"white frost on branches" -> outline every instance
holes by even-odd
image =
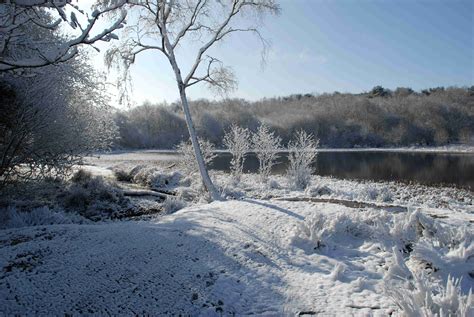
[[[317,156],[317,148],[319,144],[319,140],[314,138],[311,134],[306,133],[303,129],[296,132],[294,139],[288,143],[288,149],[289,153],[288,155],[289,163],[287,173],[290,182],[293,187],[297,189],[305,189],[310,184],[311,176],[314,171],[313,164]]]
[[[278,152],[281,148],[281,138],[275,135],[273,131],[270,131],[268,127],[264,124],[259,126],[257,131],[252,138],[253,147],[259,161],[259,174],[262,182],[266,182],[271,172],[272,167],[274,166],[278,157],[279,157]]]
[[[226,133],[224,137],[223,142],[232,155],[231,166],[231,171],[233,176],[235,180],[239,180],[243,172],[243,167],[246,155],[250,149],[251,142],[250,139],[250,134],[248,129],[240,127],[234,123]]]
[[[98,7],[90,17],[71,0],[50,1],[40,0],[18,0],[0,4],[0,72],[28,68],[36,68],[67,61],[77,54],[79,45],[91,45],[98,41],[108,41],[119,38],[113,32],[123,27],[126,16],[126,11],[120,8],[128,1],[124,0],[116,1],[112,5]],[[49,33],[59,33],[65,29],[61,26],[68,26],[74,30],[78,30],[79,34],[72,36],[63,41],[48,41],[41,37],[28,37],[28,29],[33,26],[40,28]],[[95,26],[100,17],[112,11],[119,11],[120,13],[110,26],[104,29],[98,30]],[[78,15],[84,16],[86,22],[83,27],[79,22]],[[28,54],[24,54],[25,49]],[[65,13],[70,11],[69,15]]]

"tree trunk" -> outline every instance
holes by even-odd
[[[212,200],[221,200],[221,196],[216,189],[209,176],[202,154],[201,150],[195,130],[193,121],[192,120],[186,95],[183,83],[178,80],[178,83],[182,105],[187,125],[195,155],[199,168],[202,180],[207,190],[211,196]]]
[[[166,34],[166,25],[162,25],[164,45],[165,45],[168,52],[167,56],[170,63],[175,74],[176,79],[180,95],[182,106],[185,116],[185,118],[192,145],[203,183],[210,195],[212,200],[220,200],[222,199],[209,176],[202,154],[192,119],[185,90],[186,88],[181,75],[181,72],[176,60],[173,49]]]

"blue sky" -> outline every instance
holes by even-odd
[[[262,27],[263,35],[272,43],[264,68],[261,64],[260,43],[249,34],[235,34],[211,52],[233,68],[239,83],[238,89],[227,96],[255,100],[265,97],[282,96],[294,93],[355,92],[367,91],[377,84],[391,89],[401,86],[419,89],[436,86],[474,86],[474,1],[446,0],[396,0],[280,0],[282,11],[280,16],[266,18]],[[155,52],[139,56],[132,72],[134,90],[133,99],[138,103],[148,100],[154,102],[172,102],[179,99],[171,68],[164,58]],[[212,94],[205,85],[197,85],[188,91],[191,98],[221,98]],[[181,62],[186,65],[192,54],[184,47],[179,56]]]

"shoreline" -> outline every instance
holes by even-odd
[[[474,146],[466,145],[459,146],[451,146],[429,147],[403,147],[381,148],[318,148],[317,151],[322,153],[327,152],[383,152],[406,153],[422,153],[445,154],[474,154]],[[178,150],[168,149],[119,149],[106,152],[95,153],[86,157],[93,157],[97,155],[114,155],[128,153],[147,153],[151,154],[155,153],[167,155],[179,155]],[[222,149],[216,149],[214,153],[230,153],[228,150]],[[289,153],[285,150],[282,150],[278,153]],[[250,151],[249,153],[254,153],[254,151]]]

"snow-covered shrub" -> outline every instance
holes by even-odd
[[[252,136],[252,144],[255,152],[259,161],[259,174],[262,182],[266,182],[271,172],[272,166],[274,166],[275,162],[278,157],[278,152],[281,147],[281,138],[275,135],[266,125],[262,124]]]
[[[72,175],[71,180],[74,183],[83,183],[90,182],[93,178],[92,173],[83,169],[79,169],[77,172]]]
[[[384,187],[379,191],[378,200],[378,201],[385,202],[390,202],[393,200],[393,196],[392,192],[388,189]]]
[[[373,201],[377,199],[378,195],[378,192],[376,188],[372,186],[368,186],[364,187],[360,194],[360,195],[363,201],[364,200]]]
[[[134,175],[132,179],[134,183],[153,188],[159,189],[172,188],[177,187],[182,177],[180,173],[171,171],[166,171],[161,168],[153,166],[142,166]]]
[[[130,175],[133,183],[138,184],[144,186],[148,186],[150,185],[149,180],[150,175],[158,170],[158,168],[154,166],[144,165],[139,165],[135,167],[130,171]]]
[[[193,188],[187,187],[178,187],[176,191],[177,193],[177,197],[184,201],[197,201],[199,196],[199,193],[194,190]]]
[[[163,188],[176,187],[179,183],[182,176],[179,172],[173,171],[175,172],[170,172],[156,171],[150,175],[149,180],[150,187],[155,188]]]
[[[78,215],[70,213],[66,213],[61,210],[52,210],[45,206],[33,209],[29,211],[21,211],[14,207],[10,206],[0,211],[1,218],[0,223],[0,229],[14,228],[30,226],[77,223],[82,223],[87,220]]]
[[[307,195],[312,196],[316,196],[329,195],[333,192],[332,191],[328,186],[322,185],[315,185],[317,186],[312,186],[307,188],[305,192]]]
[[[472,280],[474,276],[474,243],[465,241],[457,245],[451,246],[442,245],[439,240],[434,237],[430,239],[423,238],[415,244],[411,253],[409,261],[411,266],[416,269],[425,271],[445,280],[448,275],[461,280],[461,284],[465,289],[473,285]]]
[[[231,171],[234,179],[239,180],[243,172],[243,167],[246,155],[250,148],[251,143],[249,129],[240,127],[237,125],[233,124],[224,136],[223,142],[232,155],[231,166]]]
[[[112,169],[117,180],[120,180],[130,182],[144,186],[157,189],[165,189],[174,188],[181,184],[182,175],[178,172],[152,165],[141,165],[133,166],[133,168],[124,166],[116,166]]]
[[[268,188],[271,189],[280,189],[281,187],[277,180],[272,178],[268,180]]]
[[[384,187],[380,189],[377,188],[371,185],[366,185],[361,191],[358,198],[365,201],[371,201],[388,202],[392,201],[393,197],[393,195],[390,191],[390,190]]]
[[[233,199],[238,199],[244,197],[245,195],[239,187],[239,181],[234,178],[235,179],[230,179],[227,181],[225,181],[221,184],[219,184],[218,189],[221,194],[221,197]]]
[[[392,254],[393,256],[391,262],[385,275],[386,280],[393,279],[400,279],[405,280],[411,278],[411,271],[407,266],[403,257],[402,250],[395,246],[392,249]]]
[[[67,187],[62,195],[63,203],[65,207],[76,211],[83,216],[92,220],[100,220],[105,217],[112,218],[119,216],[120,212],[128,207],[128,199],[124,197],[122,191],[112,183],[99,176],[92,176],[80,170],[72,177],[72,183]]]
[[[133,178],[130,174],[130,170],[124,169],[126,168],[119,166],[115,166],[117,167],[113,167],[112,170],[116,180],[119,181],[127,182],[131,182]]]
[[[188,175],[199,173],[199,169],[197,161],[195,157],[194,149],[190,140],[180,143],[176,148],[178,152],[183,156],[179,163],[180,170],[183,174]],[[206,165],[210,164],[216,156],[215,151],[214,145],[207,140],[203,139],[199,139],[199,143],[200,145],[203,158]]]
[[[391,238],[400,250],[403,250],[408,253],[412,251],[414,244],[423,236],[433,236],[432,229],[435,221],[422,213],[418,209],[414,211],[410,210],[404,213],[394,215],[391,224],[389,233]]]
[[[395,215],[391,226],[390,235],[393,242],[393,259],[384,278],[387,291],[392,297],[406,316],[471,316],[474,312],[472,293],[472,276],[474,264],[474,244],[472,240],[472,234],[466,226],[456,227],[434,220],[416,211],[409,212],[405,215]],[[447,284],[445,288],[441,286],[440,281]],[[400,285],[400,280],[408,285]]]
[[[375,210],[363,210],[353,214],[349,214],[341,212],[336,213],[329,216],[321,213],[317,213],[310,217],[308,217],[301,223],[296,236],[312,243],[316,250],[322,246],[330,247],[339,244],[343,245],[355,241],[354,238],[369,241],[375,242],[383,249],[387,251],[392,251],[393,246],[398,251],[408,254],[413,251],[415,244],[419,242],[421,238],[428,238],[437,241],[434,237],[437,231],[436,226],[431,218],[423,214],[418,210],[405,213],[395,214],[391,214],[385,211]],[[471,252],[470,246],[465,246],[466,252]]]
[[[162,205],[162,206],[164,213],[169,214],[173,213],[187,206],[186,205],[186,204],[181,198],[177,197],[167,197],[164,201]]]
[[[413,317],[424,316],[452,316],[469,317],[474,315],[474,299],[471,289],[467,295],[463,295],[459,285],[460,281],[450,277],[447,280],[446,287],[442,287],[435,283],[431,283],[425,273],[418,274],[413,274],[413,279],[406,282],[407,285],[401,286],[397,284],[386,283],[386,290],[405,316]]]
[[[386,230],[385,222],[387,221],[388,214],[378,211],[363,211],[359,213],[349,215],[342,213],[338,213],[330,215],[319,213],[315,214],[311,217],[307,217],[300,225],[296,234],[298,238],[308,240],[312,245],[315,250],[322,248],[330,249],[335,248],[338,244],[343,245],[351,244],[355,239],[368,240],[372,240],[377,239],[383,235]]]
[[[317,152],[316,151],[319,144],[319,139],[315,140],[312,135],[307,133],[303,130],[301,130],[296,132],[293,140],[288,143],[288,147],[289,155],[288,153],[289,164],[287,170],[287,175],[291,186],[296,189],[304,189],[309,185],[314,169],[312,166],[317,156]]]

